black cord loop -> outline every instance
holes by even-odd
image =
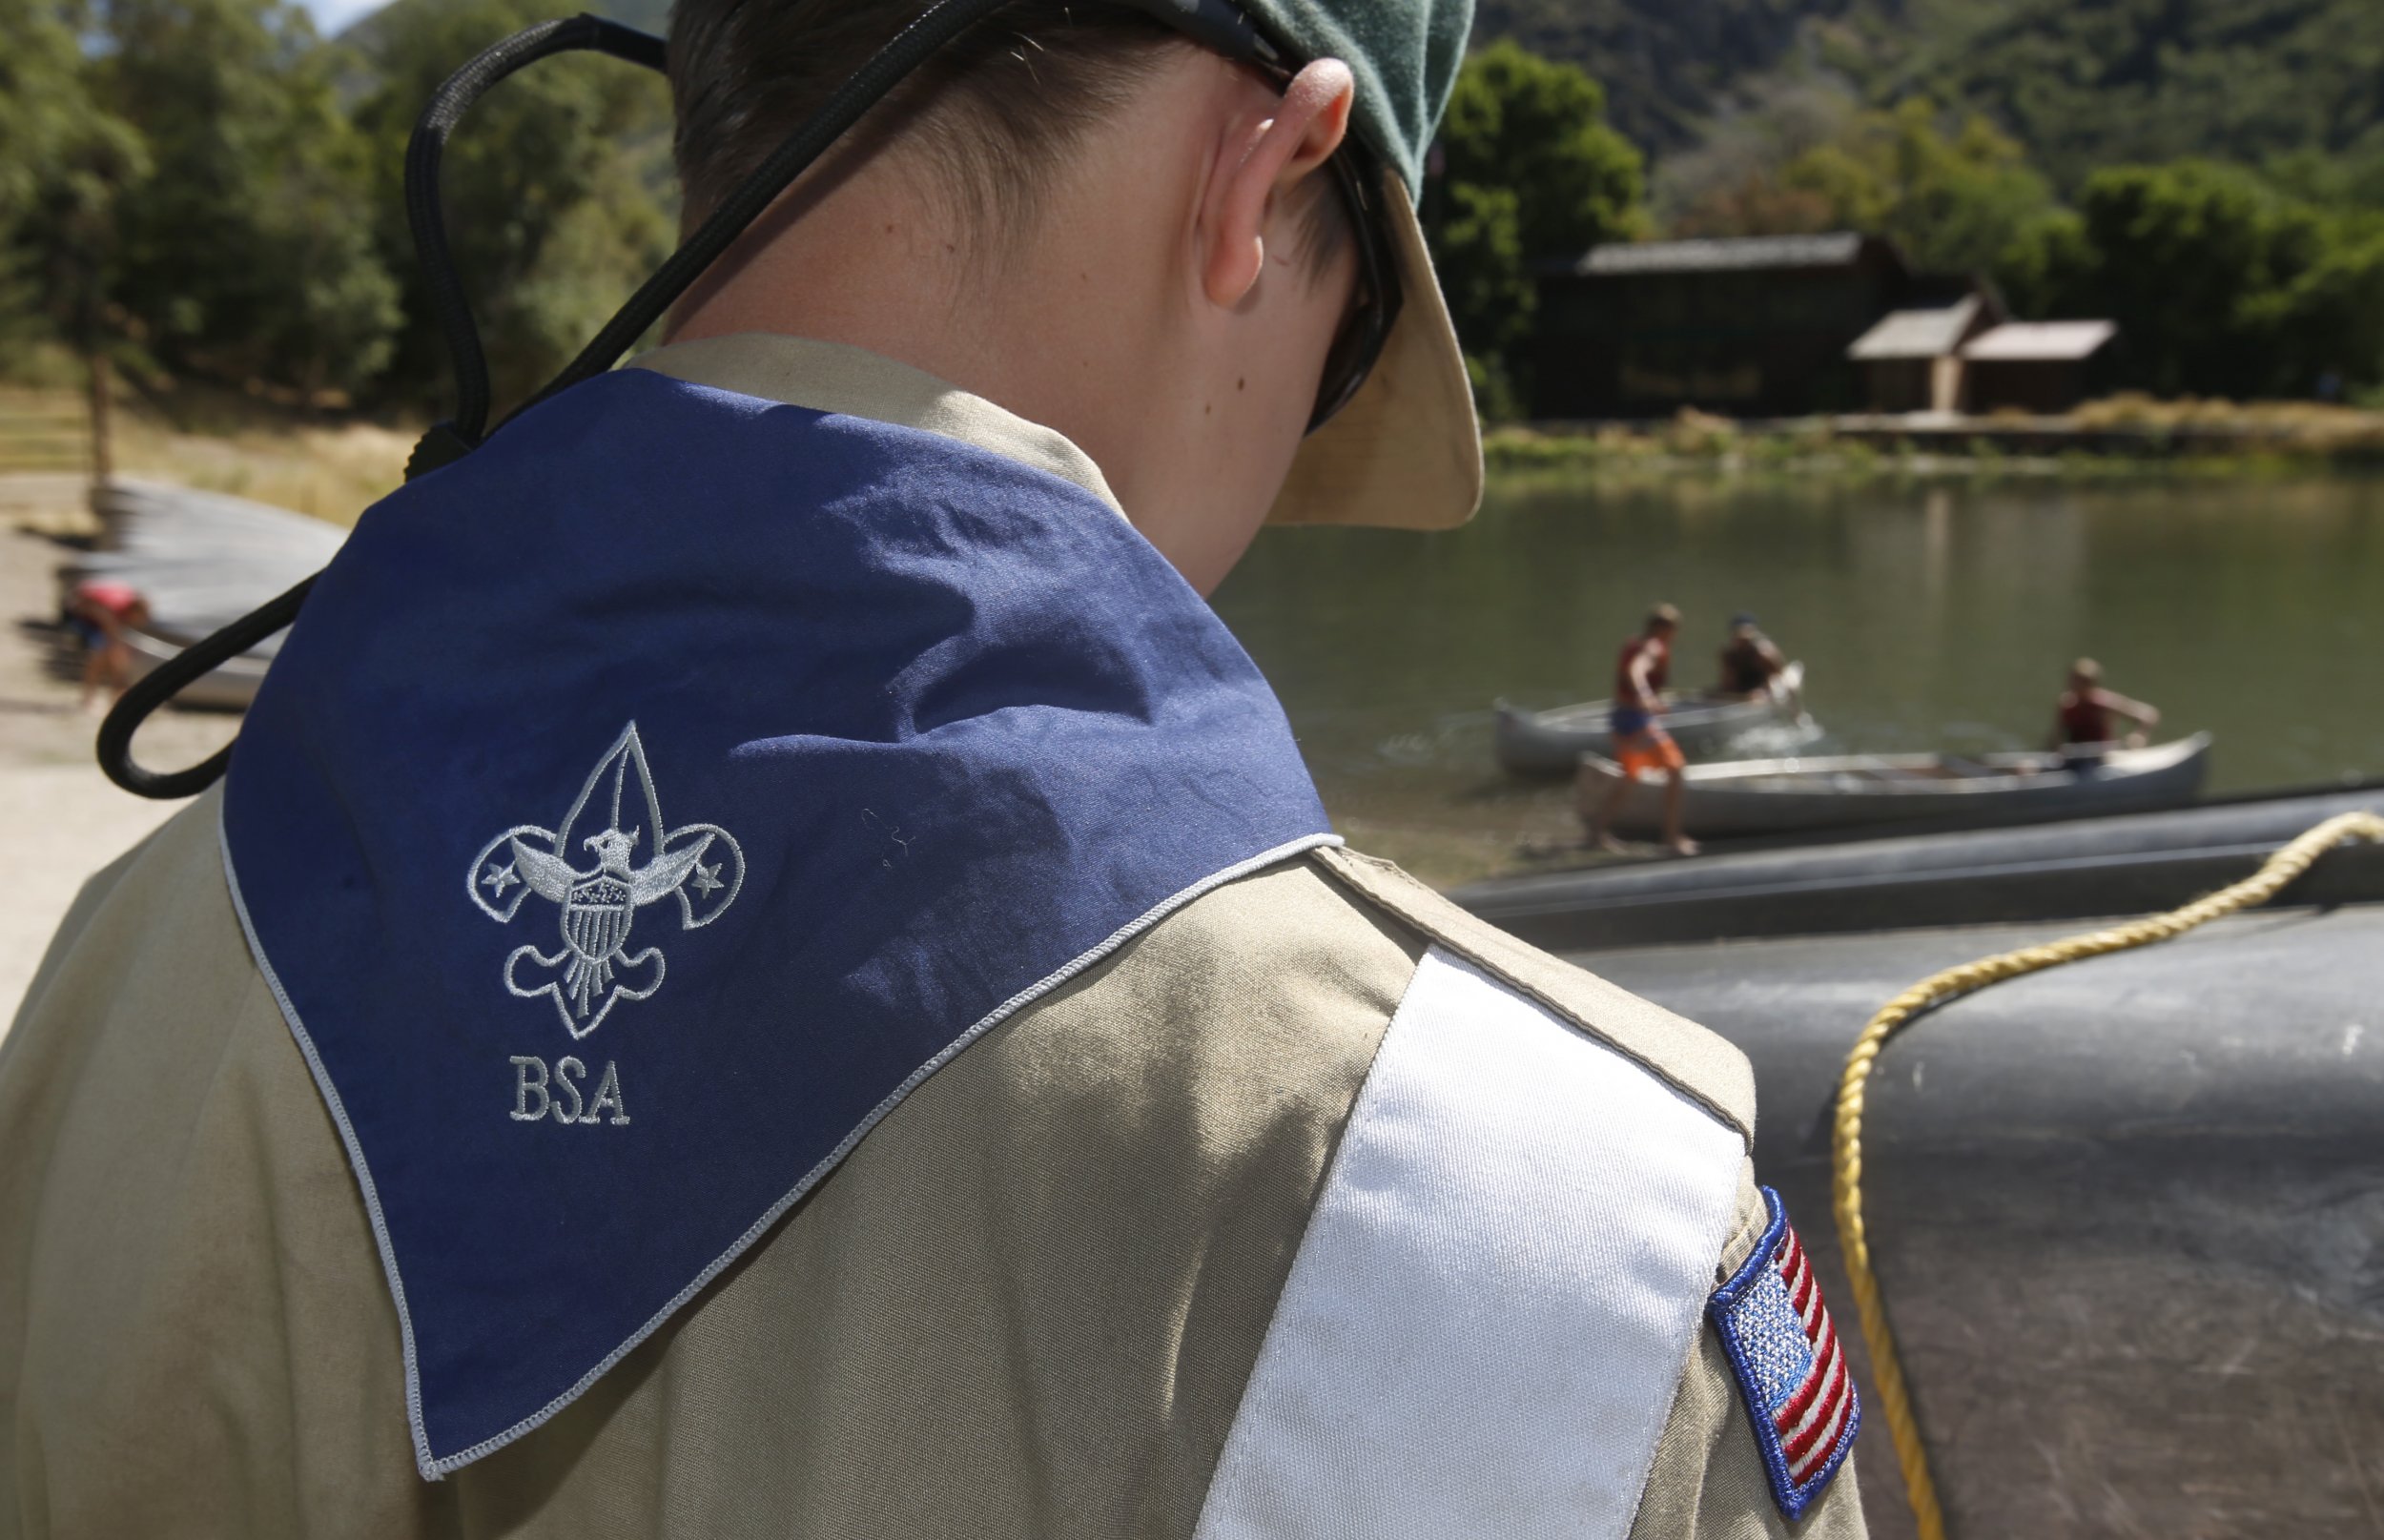
[[[593,15],[581,16],[537,24],[483,51],[442,83],[422,113],[409,142],[405,173],[406,212],[431,306],[447,343],[457,378],[458,406],[455,420],[433,425],[408,459],[407,480],[461,458],[483,439],[491,396],[484,351],[448,249],[438,177],[445,142],[463,114],[494,85],[539,59],[568,51],[597,51],[659,72],[666,68],[664,39]],[[132,741],[140,724],[192,683],[295,622],[315,581],[312,576],[253,611],[164,661],[126,690],[102,722],[95,747],[99,766],[111,781],[129,792],[156,801],[197,795],[221,776],[229,763],[231,745],[186,770],[154,772],[133,759]]]
[[[132,739],[143,721],[191,683],[287,626],[295,618],[318,577],[311,575],[264,606],[175,654],[134,682],[113,705],[98,729],[96,749],[100,766],[113,782],[130,793],[154,800],[175,800],[198,794],[221,777],[234,748],[229,744],[196,765],[174,772],[156,772],[140,766],[132,757]]]
[[[408,146],[404,174],[406,213],[430,307],[447,344],[456,376],[456,414],[443,427],[468,450],[484,438],[491,402],[489,373],[480,335],[449,250],[439,177],[445,145],[456,125],[489,89],[535,61],[565,51],[598,51],[660,72],[666,68],[663,39],[586,12],[568,19],[536,24],[483,51],[442,84],[419,118]]]

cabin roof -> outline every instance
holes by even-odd
[[[1554,270],[1591,276],[1659,273],[1798,269],[1850,266],[1859,258],[1868,238],[1857,231],[1812,235],[1607,243],[1591,248],[1581,258],[1552,263]]]
[[[1890,311],[1847,348],[1847,358],[1858,360],[1924,359],[1954,355],[1981,313],[1982,300],[1972,294],[1946,305]]]
[[[2106,345],[2116,334],[2116,325],[2107,319],[2044,322],[2009,322],[1984,332],[1961,348],[1961,357],[1971,361],[2072,361],[2086,359]]]

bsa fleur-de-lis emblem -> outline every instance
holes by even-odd
[[[510,923],[530,894],[559,904],[562,949],[550,956],[532,944],[520,946],[505,958],[502,976],[509,993],[524,999],[549,996],[571,1037],[584,1037],[601,1024],[618,998],[647,999],[662,984],[666,965],[660,947],[627,951],[637,911],[668,897],[677,899],[684,930],[707,926],[734,901],[745,874],[741,849],[726,831],[709,822],[668,828],[634,722],[596,766],[557,829],[521,824],[494,837],[476,855],[466,881],[473,903],[499,923]],[[582,870],[573,861],[583,852],[594,863]],[[599,811],[606,816],[602,827],[589,831]],[[633,865],[641,851],[651,852],[642,865]]]

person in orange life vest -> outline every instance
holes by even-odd
[[[2085,746],[2103,746],[2122,739],[2114,728],[2114,717],[2127,718],[2130,726],[2123,741],[2127,748],[2143,747],[2147,730],[2159,725],[2160,711],[2150,705],[2126,697],[2103,687],[2101,666],[2092,658],[2080,658],[2071,666],[2065,688],[2059,698],[2053,747],[2063,750]]]
[[[1613,750],[1624,773],[1610,788],[1591,818],[1592,842],[1609,850],[1622,849],[1611,832],[1612,818],[1632,784],[1645,770],[1661,768],[1668,777],[1664,807],[1664,843],[1677,854],[1693,854],[1698,847],[1682,832],[1685,758],[1659,723],[1670,659],[1670,645],[1679,627],[1680,612],[1671,604],[1659,604],[1650,612],[1640,633],[1626,643],[1618,658],[1610,729]]]

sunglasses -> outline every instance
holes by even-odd
[[[1348,221],[1359,260],[1358,280],[1350,307],[1326,356],[1308,432],[1315,432],[1348,404],[1376,366],[1403,302],[1396,257],[1386,220],[1375,200],[1384,184],[1378,164],[1363,144],[1351,134],[1326,162]],[[1254,20],[1229,0],[1118,0],[1235,63],[1253,69],[1280,88],[1289,84],[1301,62],[1260,32]]]

